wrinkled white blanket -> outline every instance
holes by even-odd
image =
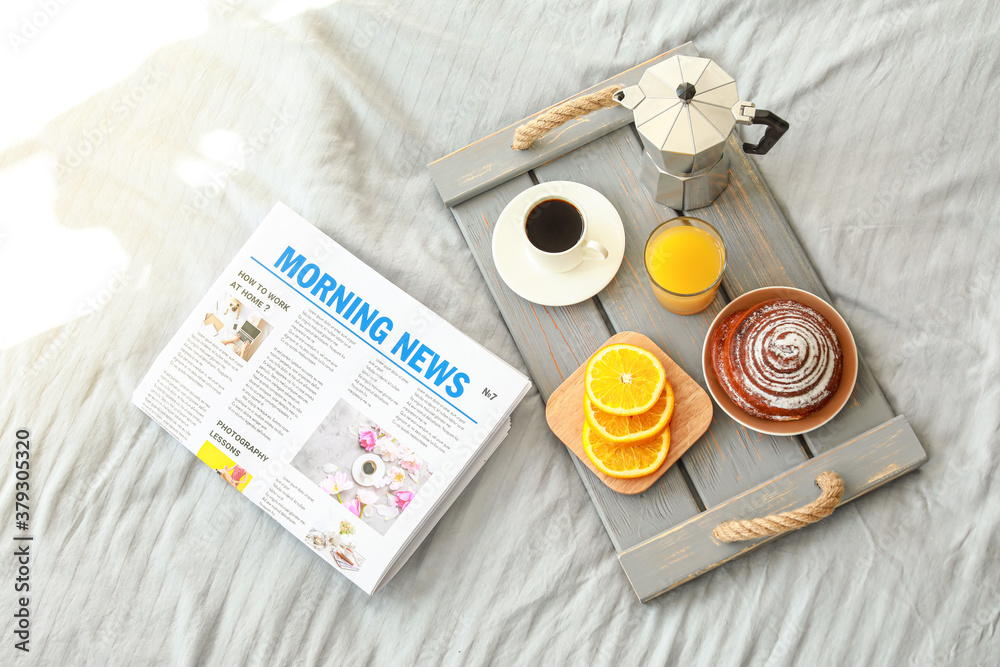
[[[816,2],[504,2],[324,0],[209,0],[141,3],[10,2],[4,9],[0,170],[0,276],[5,287],[0,339],[3,536],[11,544],[15,429],[31,429],[32,634],[29,660],[42,664],[679,664],[698,665],[989,664],[1000,656],[1000,484],[1000,347],[998,147],[998,15],[994,3]],[[382,593],[369,599],[199,462],[129,403],[129,396],[161,347],[272,205],[284,201],[425,304],[518,367],[524,366],[449,211],[438,198],[425,163],[689,39],[737,78],[742,96],[788,119],[792,130],[759,165],[831,292],[895,411],[906,415],[931,456],[928,465],[804,530],[739,559],[644,606],[637,603],[566,451],[547,430],[537,393],[517,409],[509,437],[422,547]],[[12,609],[15,562],[0,557],[4,609]],[[14,654],[9,615],[0,654]]]

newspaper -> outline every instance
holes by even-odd
[[[133,401],[228,484],[258,505],[312,550],[370,595],[382,586],[401,566],[498,445],[508,430],[510,413],[531,387],[527,378],[410,297],[284,205],[275,206],[164,349],[133,395]]]

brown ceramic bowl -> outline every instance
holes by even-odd
[[[858,360],[857,349],[852,335],[845,321],[834,308],[814,294],[794,288],[777,286],[761,288],[744,294],[731,302],[716,316],[708,330],[703,348],[703,370],[709,392],[714,400],[731,418],[750,429],[766,434],[787,436],[798,435],[817,429],[832,419],[846,404],[850,398],[857,378]],[[721,321],[734,312],[751,308],[756,305],[777,298],[795,300],[819,312],[830,322],[840,342],[843,356],[843,371],[840,385],[828,403],[820,410],[799,420],[791,421],[772,421],[750,415],[734,404],[722,389],[712,368],[709,346],[712,334]]]

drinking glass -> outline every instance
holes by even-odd
[[[681,216],[662,223],[649,235],[644,252],[644,262],[653,293],[660,304],[669,311],[682,315],[695,314],[707,308],[714,299],[726,267],[726,252],[722,238],[714,227],[703,220],[687,216]],[[697,291],[679,292],[670,290],[654,278],[655,268],[651,271],[651,264],[655,259],[658,251],[663,253],[663,243],[661,239],[668,231],[681,226],[693,227],[706,233],[717,247],[721,259],[717,275],[710,276],[713,280]],[[676,253],[685,251],[685,243],[679,243],[672,249]]]

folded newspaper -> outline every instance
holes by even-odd
[[[528,379],[396,287],[284,205],[276,205],[159,356],[133,395],[132,401],[216,472],[221,480],[248,497],[316,553],[370,595],[394,575],[499,444],[509,428],[509,414],[530,389]]]

